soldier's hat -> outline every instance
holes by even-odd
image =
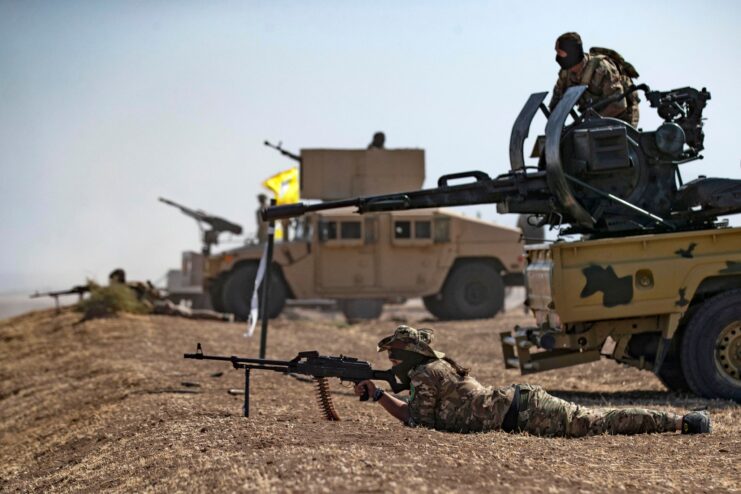
[[[434,350],[431,346],[433,335],[433,330],[425,328],[417,329],[405,325],[401,325],[396,328],[393,334],[380,340],[377,347],[378,352],[391,349],[400,349],[439,359],[443,358],[446,354]]]

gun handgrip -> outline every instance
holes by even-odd
[[[363,386],[363,392],[359,399],[359,401],[363,402],[368,401],[370,397],[369,394],[367,385],[365,386]]]
[[[268,207],[262,209],[261,214],[263,221],[267,221],[291,218],[304,215],[306,211],[306,207],[303,202],[299,202],[299,203]]]

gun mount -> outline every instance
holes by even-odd
[[[703,148],[702,112],[711,95],[704,88],[700,91],[689,87],[661,92],[643,85],[629,88],[644,91],[648,100],[664,121],[655,131],[641,131],[620,120],[601,116],[594,110],[605,102],[599,102],[579,115],[573,108],[587,87],[577,86],[568,89],[550,114],[543,103],[547,92],[531,94],[514,123],[510,141],[511,170],[494,178],[479,170],[440,176],[437,188],[311,204],[299,203],[265,208],[263,218],[267,220],[299,216],[307,212],[353,206],[359,213],[492,203],[496,203],[499,212],[537,215],[540,225],[562,226],[568,224],[564,234],[582,233],[594,238],[638,233],[665,232],[712,228],[718,216],[741,212],[741,179],[701,178],[683,185],[679,166],[702,157],[700,153]],[[525,166],[523,148],[532,120],[539,109],[548,117],[537,166]],[[570,115],[574,120],[569,126],[565,123]]]
[[[606,357],[626,365],[653,371],[668,389],[741,402],[741,330],[741,228],[727,228],[717,217],[741,212],[741,179],[700,177],[684,184],[679,167],[701,157],[704,141],[702,113],[711,93],[687,87],[668,91],[653,91],[644,85],[630,87],[626,93],[641,90],[663,121],[656,130],[644,131],[614,118],[601,117],[597,110],[614,98],[591,103],[580,114],[573,108],[586,89],[583,85],[569,88],[551,113],[543,103],[547,93],[531,94],[514,123],[510,140],[510,171],[493,178],[480,170],[441,176],[437,188],[401,193],[369,196],[317,204],[293,204],[264,209],[263,216],[268,219],[299,215],[309,211],[354,206],[359,213],[489,203],[496,203],[499,212],[537,215],[540,225],[559,227],[562,234],[585,234],[582,239],[527,246],[526,305],[534,317],[534,324],[500,336],[506,368],[519,368],[523,374],[580,364]],[[523,147],[533,119],[539,109],[547,116],[545,135],[538,137],[533,155],[539,159],[536,166],[525,166]]]
[[[217,216],[211,215],[201,210],[194,210],[186,207],[173,201],[160,197],[159,201],[179,209],[185,215],[195,219],[202,234],[203,241],[202,253],[209,256],[212,246],[218,244],[218,237],[221,233],[228,232],[238,235],[242,233],[242,226]],[[203,226],[206,225],[211,228],[207,229]]]

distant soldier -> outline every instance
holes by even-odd
[[[366,147],[369,149],[384,149],[385,141],[385,134],[381,131],[374,133],[371,143]]]
[[[545,236],[544,227],[539,227],[530,223],[530,218],[536,219],[535,217],[527,214],[518,215],[517,226],[522,232],[525,245],[543,243]]]
[[[267,241],[268,233],[268,223],[263,220],[261,214],[262,209],[268,206],[268,199],[267,195],[261,193],[257,195],[259,206],[256,212],[257,232],[256,236],[258,243],[264,243]]]
[[[225,321],[233,321],[233,316],[203,309],[195,309],[174,303],[170,300],[166,299],[158,289],[149,281],[144,282],[136,281],[127,281],[125,271],[118,267],[109,274],[109,284],[124,284],[134,292],[138,301],[142,303],[152,314],[177,316],[194,319],[203,319]]]
[[[683,415],[640,408],[588,408],[554,397],[538,386],[524,384],[501,387],[485,387],[469,375],[468,370],[444,354],[432,348],[432,331],[428,329],[417,329],[402,325],[396,328],[395,332],[378,343],[378,351],[386,351],[393,366],[392,370],[411,393],[407,402],[385,393],[371,381],[362,381],[356,385],[355,392],[359,397],[366,393],[382,405],[386,411],[409,426],[421,426],[449,432],[482,432],[496,430],[507,432],[527,432],[534,435],[578,437],[605,434],[628,434],[665,432],[706,433],[711,431],[709,415],[705,412],[693,412]]]
[[[556,42],[557,62],[561,67],[549,106],[552,111],[562,97],[567,88],[577,85],[586,85],[587,89],[579,101],[579,108],[583,111],[588,106],[615,95],[623,93],[632,85],[632,78],[637,78],[639,75],[633,66],[627,62],[616,52],[610,49],[593,47],[589,53],[584,53],[581,38],[578,33],[570,32],[560,35]],[[628,96],[599,109],[599,115],[618,118],[636,127],[639,120],[639,98],[635,91]]]

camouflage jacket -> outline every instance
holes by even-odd
[[[549,108],[553,110],[562,97],[564,93],[569,87],[577,85],[587,85],[587,89],[580,99],[578,104],[581,111],[590,104],[595,103],[610,96],[624,92],[624,86],[623,79],[616,65],[607,56],[585,54],[586,63],[580,72],[576,73],[566,70],[560,70],[550,103]],[[604,116],[620,118],[624,116],[628,105],[624,98],[601,109],[599,113]]]
[[[409,408],[410,418],[407,426],[423,426],[439,430],[455,432],[480,432],[499,429],[514,397],[514,386],[500,388],[486,387],[470,376],[460,377],[448,362],[438,359],[411,370],[409,374],[411,381]]]

